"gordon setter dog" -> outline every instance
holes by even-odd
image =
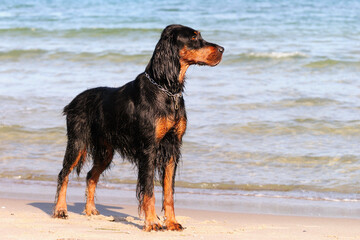
[[[87,156],[91,156],[93,160],[92,169],[88,172],[86,180],[87,186],[85,211],[86,215],[95,215],[99,214],[94,202],[95,189],[100,176],[110,165],[115,151],[138,167],[138,176],[136,192],[139,203],[139,211],[145,213],[144,231],[168,229],[178,231],[184,229],[175,219],[173,194],[176,170],[180,157],[180,150],[187,123],[187,118],[183,96],[185,73],[189,66],[193,64],[215,66],[221,61],[224,50],[221,46],[205,41],[199,31],[180,25],[169,25],[163,31],[152,56],[144,72],[138,75],[136,79],[118,88],[99,87],[84,91],[74,98],[63,110],[66,116],[68,141],[63,162],[63,167],[58,176],[56,199],[53,216],[60,218],[67,218],[66,192],[70,173],[75,167],[79,175]],[[163,189],[163,207],[165,218],[164,227],[159,221],[155,211],[154,178],[157,172]]]

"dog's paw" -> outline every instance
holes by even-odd
[[[100,215],[100,212],[94,207],[92,208],[86,208],[84,211],[84,212],[87,216],[96,215]]]
[[[158,222],[155,222],[151,223],[145,223],[145,227],[144,225],[143,230],[147,232],[151,232],[152,230],[157,231],[162,231],[164,230],[163,226],[159,223]]]
[[[184,229],[181,224],[178,223],[173,221],[169,221],[165,223],[166,227],[167,230],[174,231],[183,231]]]
[[[53,218],[57,218],[66,219],[68,218],[68,214],[66,209],[57,209],[59,210],[55,210],[53,214]]]

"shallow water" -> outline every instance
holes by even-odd
[[[133,79],[145,69],[162,29],[168,24],[179,23],[199,29],[206,40],[220,44],[226,49],[223,61],[216,67],[190,67],[187,74],[185,98],[189,122],[184,140],[182,163],[179,169],[177,185],[190,192],[194,189],[212,189],[212,193],[245,195],[274,196],[285,199],[298,198],[312,201],[321,199],[325,201],[354,202],[354,208],[360,209],[360,155],[359,151],[360,133],[360,23],[360,3],[356,1],[341,2],[328,0],[318,1],[258,1],[250,3],[246,1],[194,1],[186,5],[182,2],[121,1],[115,2],[110,1],[84,1],[77,3],[70,1],[30,1],[26,5],[19,1],[6,1],[0,7],[0,172],[0,178],[47,181],[55,181],[60,170],[66,142],[65,120],[62,115],[62,109],[72,98],[85,89],[100,86],[120,86]],[[136,183],[136,170],[117,156],[111,171],[106,173],[104,186]]]

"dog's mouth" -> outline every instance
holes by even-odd
[[[210,56],[210,60],[208,65],[213,67],[218,65],[221,62],[224,50],[224,48],[219,46],[217,46],[215,52],[213,52]]]
[[[197,64],[201,65],[205,65],[213,67],[218,65],[221,61],[222,59],[222,55],[224,54],[220,53],[215,54],[217,55],[212,55],[212,57],[208,60],[210,61],[204,62],[200,62]]]
[[[216,66],[221,62],[222,58],[221,56],[219,59],[214,61],[208,62],[198,62],[195,64],[202,66],[209,66],[213,67]]]
[[[217,66],[220,62],[221,60],[218,61],[218,62],[212,65],[209,66],[213,67]]]
[[[194,64],[202,66],[215,66],[219,64],[221,62],[223,53],[224,52],[224,48],[217,45],[213,45],[215,46],[208,46],[202,49],[191,52],[192,51],[185,51],[188,49],[184,48],[185,49],[181,53],[187,63],[190,65]],[[190,52],[191,54],[188,53]]]
[[[221,62],[222,58],[222,53],[219,58],[214,64],[210,65],[212,67],[216,66]]]

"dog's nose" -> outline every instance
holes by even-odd
[[[218,46],[218,51],[222,53],[224,52],[224,48],[220,46]]]

